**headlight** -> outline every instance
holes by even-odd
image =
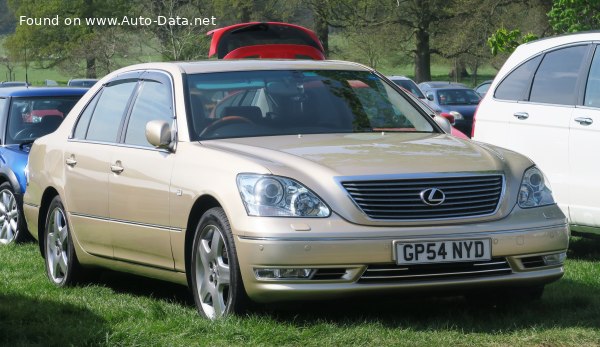
[[[554,204],[555,202],[553,198],[551,190],[543,173],[538,168],[534,166],[525,171],[521,184],[518,196],[518,203],[521,208],[528,208]]]
[[[279,216],[302,217],[327,217],[331,214],[329,208],[312,192],[301,184],[294,180],[288,178],[270,175],[246,174],[240,174],[237,178],[237,185],[249,216],[270,216],[275,217]]]

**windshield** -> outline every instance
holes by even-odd
[[[396,79],[392,80],[395,84],[407,90],[413,94],[418,98],[424,99],[425,97],[421,90],[418,87],[412,80],[401,80]]]
[[[410,103],[407,98],[388,85],[373,73],[366,71],[343,71],[323,70],[297,71],[246,71],[188,75],[189,97],[192,112],[191,125],[192,138],[197,140],[223,138],[301,134],[371,132],[436,132],[428,119]]]
[[[441,105],[477,105],[480,100],[480,96],[474,91],[470,89],[445,89],[437,91],[439,103]]]
[[[59,97],[14,98],[13,97],[10,108],[6,132],[6,144],[19,144],[32,141],[39,137],[50,133],[57,129],[63,119],[79,99],[79,96]]]

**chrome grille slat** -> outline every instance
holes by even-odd
[[[435,207],[428,209],[414,209],[407,210],[410,212],[436,212],[451,211],[455,211],[465,209],[475,209],[475,208],[471,206],[467,206],[465,207],[442,208],[435,208]],[[397,212],[397,210],[389,210],[375,209],[371,209],[363,208],[363,211],[378,212]],[[477,206],[476,208],[489,207],[495,207],[497,203],[492,203],[494,204],[486,204]],[[365,204],[365,206],[371,206],[369,205]],[[423,205],[421,206],[425,206],[427,205]]]
[[[365,193],[353,193],[349,191],[350,194],[365,195],[380,195],[386,193],[392,192],[399,191],[399,189],[389,188],[391,189],[380,189],[376,190],[383,193],[368,193],[369,189],[361,189],[360,191]],[[438,186],[434,187],[428,187],[408,188],[400,190],[402,191],[410,191],[404,195],[409,195],[410,193],[419,192],[424,189],[431,188],[437,188],[445,190],[448,190],[452,188],[446,188],[442,186]],[[476,193],[483,192],[496,191],[501,188],[495,187],[490,188],[466,190],[462,190],[459,192],[454,193]]]
[[[419,204],[380,204],[368,203],[370,204],[365,204],[365,206],[374,207],[423,207],[423,203]],[[460,202],[462,201],[454,202],[447,202],[443,204],[447,206],[450,205],[458,205],[463,204],[468,205],[472,205],[473,203],[495,201],[495,197],[489,197],[491,198],[483,199],[466,201]],[[412,203],[415,200],[411,200]]]
[[[416,183],[422,183],[426,180],[428,184],[442,183],[445,184],[449,183],[442,179],[426,179],[405,179],[400,182],[396,180],[368,181],[354,182],[350,182],[346,184],[349,186],[362,186],[366,185],[370,186],[395,185],[408,185]],[[452,184],[453,183],[462,183],[485,182],[489,182],[493,180],[486,178],[478,179],[478,177],[474,177],[474,178],[466,180],[453,180]],[[495,178],[500,181],[502,177]]]
[[[369,217],[373,219],[394,220],[422,220],[473,217],[492,214],[497,210],[503,190],[503,176],[499,174],[491,175],[457,176],[438,178],[407,179],[358,181],[342,181],[341,183],[357,206]],[[428,188],[436,188],[444,192],[445,198],[444,202],[439,205],[431,206],[422,201],[420,193]]]
[[[357,283],[401,283],[402,281],[421,280],[425,279],[438,280],[450,278],[465,278],[477,276],[493,276],[511,274],[512,270],[508,262],[503,258],[494,258],[489,261],[479,262],[463,262],[411,265],[381,264],[373,265],[369,265],[359,279]]]
[[[414,201],[415,199],[414,198],[400,199],[392,199],[394,198],[386,199],[377,199],[371,198],[355,197],[354,199],[358,201],[389,201],[393,202],[400,201],[400,202],[405,201],[409,202],[410,201]],[[484,197],[488,196],[492,197],[496,196],[496,193],[488,193],[486,194],[462,195],[457,197],[448,197],[446,198],[447,200],[452,199],[466,199]]]

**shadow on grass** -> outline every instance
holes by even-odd
[[[571,237],[570,241],[568,254],[568,258],[573,259],[589,260],[591,261],[600,260],[600,236],[594,236],[593,238],[588,236],[589,237]]]
[[[319,302],[311,302],[276,304],[256,310],[253,314],[284,323],[306,326],[325,322],[342,326],[359,326],[367,322],[375,322],[387,327],[406,328],[419,331],[444,330],[452,330],[477,333],[488,333],[517,331],[534,327],[541,329],[579,327],[600,328],[598,317],[600,304],[600,288],[583,285],[575,281],[565,279],[548,286],[542,300],[528,303],[509,303],[501,305],[483,305],[470,302],[461,296],[450,297],[419,295],[378,296],[374,298],[359,297]]]
[[[73,305],[43,300],[38,300],[17,295],[6,295],[0,294],[0,345],[7,346],[30,346],[37,345],[42,346],[97,345],[102,342],[107,331],[107,327],[103,319],[84,308]]]
[[[518,303],[499,305],[484,305],[472,303],[460,296],[447,296],[453,293],[428,293],[362,296],[345,299],[271,304],[254,307],[249,314],[260,319],[271,320],[280,324],[307,327],[320,325],[326,323],[341,327],[360,327],[367,323],[374,323],[391,328],[401,328],[419,331],[449,331],[484,333],[504,333],[534,328],[541,329],[586,327],[600,329],[600,286],[592,284],[598,282],[588,277],[593,275],[584,273],[572,278],[566,278],[547,286],[542,300],[526,303]],[[110,288],[116,292],[148,297],[173,302],[182,306],[194,308],[194,300],[186,287],[162,281],[111,271],[104,271],[93,282]],[[569,258],[592,261],[600,259],[600,241],[576,238],[572,240]]]
[[[136,275],[109,270],[97,270],[96,277],[92,278],[90,284],[98,284],[103,285],[113,290],[118,293],[124,293],[139,296],[151,297],[155,299],[171,302],[185,306],[194,305],[194,300],[188,288],[184,286],[172,283]]]

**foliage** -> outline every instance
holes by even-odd
[[[583,0],[554,0],[552,7],[548,14],[549,21],[554,31],[558,33],[564,33],[600,29],[600,2],[596,0],[595,1]]]
[[[71,1],[53,0],[9,0],[9,5],[17,17],[24,16],[32,18],[58,18],[59,25],[18,25],[14,34],[6,40],[5,45],[12,54],[19,57],[21,62],[34,61],[46,68],[61,67],[73,67],[73,62],[82,60],[86,62],[85,68],[87,77],[96,77],[97,60],[105,59],[105,65],[110,66],[109,59],[113,58],[113,54],[103,57],[101,53],[106,51],[117,52],[112,48],[121,47],[122,38],[107,33],[108,28],[103,26],[79,25],[66,26],[60,22],[66,18],[85,18],[121,16],[128,13],[129,7],[129,2],[122,0],[75,0]]]
[[[522,35],[520,30],[517,29],[510,31],[504,28],[500,28],[488,39],[488,44],[491,49],[491,54],[496,55],[500,52],[505,52],[509,53],[515,50],[520,44],[532,41],[538,39],[536,35],[529,33]]]

